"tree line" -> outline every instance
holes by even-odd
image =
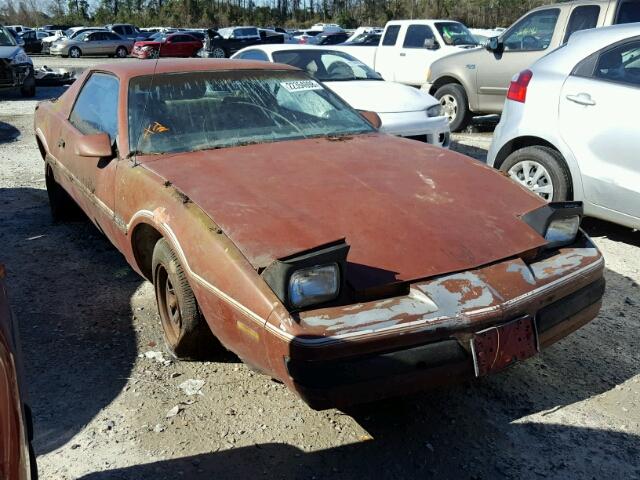
[[[257,0],[98,0],[98,4],[90,4],[88,0],[36,0],[0,0],[0,21],[4,24],[20,24],[34,26],[50,23],[76,25],[102,25],[115,22],[130,23],[140,26],[207,27],[219,27],[233,25],[277,26],[286,27],[306,27],[318,22],[339,24],[346,29],[361,26],[383,26],[390,19],[431,18],[442,18],[458,20],[471,27],[485,28],[506,27],[521,15],[532,8],[553,1],[549,0]]]

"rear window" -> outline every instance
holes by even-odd
[[[387,28],[382,41],[382,46],[394,46],[396,43],[400,28],[400,25],[392,25]]]
[[[616,19],[615,24],[620,24],[640,22],[640,1],[630,1],[628,0],[621,3],[618,12]]]
[[[425,48],[425,40],[430,39],[435,39],[434,35],[430,27],[426,25],[417,24],[411,25],[408,28],[404,39],[403,48]]]
[[[572,11],[564,38],[564,43],[566,43],[573,32],[594,28],[596,27],[600,12],[600,7],[597,5],[585,5],[583,6],[578,6]]]

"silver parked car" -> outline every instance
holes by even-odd
[[[122,37],[112,32],[106,31],[90,31],[81,34],[72,39],[64,38],[57,41],[49,48],[52,55],[59,55],[65,57],[79,58],[83,55],[107,55],[105,56],[124,58],[130,53],[133,45],[133,41]]]
[[[640,124],[636,114],[640,109],[640,22],[578,32],[572,35],[567,45],[544,57],[514,77],[507,94],[507,100],[488,155],[487,163],[506,173],[513,179],[548,201],[583,200],[585,214],[635,228],[640,228]]]

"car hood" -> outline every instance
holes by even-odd
[[[434,97],[413,87],[393,82],[368,80],[357,80],[353,81],[338,81],[322,82],[340,96],[354,108],[361,110],[367,110],[382,113],[418,111],[423,110],[438,103]]]
[[[545,204],[543,200],[487,166],[462,155],[415,141],[377,133],[340,139],[305,139],[171,155],[138,158],[142,165],[170,183],[203,209],[234,243],[255,268],[264,268],[276,260],[344,238],[350,246],[347,279],[357,289],[425,278],[451,272],[466,270],[520,254],[545,244],[545,240],[518,217]]]
[[[0,58],[6,59],[13,58],[22,48],[19,46],[0,46]]]

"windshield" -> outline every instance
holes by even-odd
[[[272,53],[274,62],[279,63],[283,63],[297,67],[305,71],[319,81],[338,81],[361,80],[382,80],[381,76],[366,65],[350,55],[339,51],[314,49],[301,49],[299,50],[286,50]]]
[[[11,34],[5,27],[1,26],[0,27],[0,46],[17,46],[16,40],[14,38]]]
[[[468,29],[463,24],[456,22],[436,22],[435,25],[438,31],[447,45],[459,46],[464,45],[478,45],[478,42]]]
[[[237,70],[221,72],[195,72],[148,75],[134,78],[129,82],[128,107],[130,150],[143,154],[172,153],[203,150],[258,143],[265,143],[313,137],[350,135],[374,131],[372,127],[356,112],[327,89],[301,72],[289,71],[259,71]]]

